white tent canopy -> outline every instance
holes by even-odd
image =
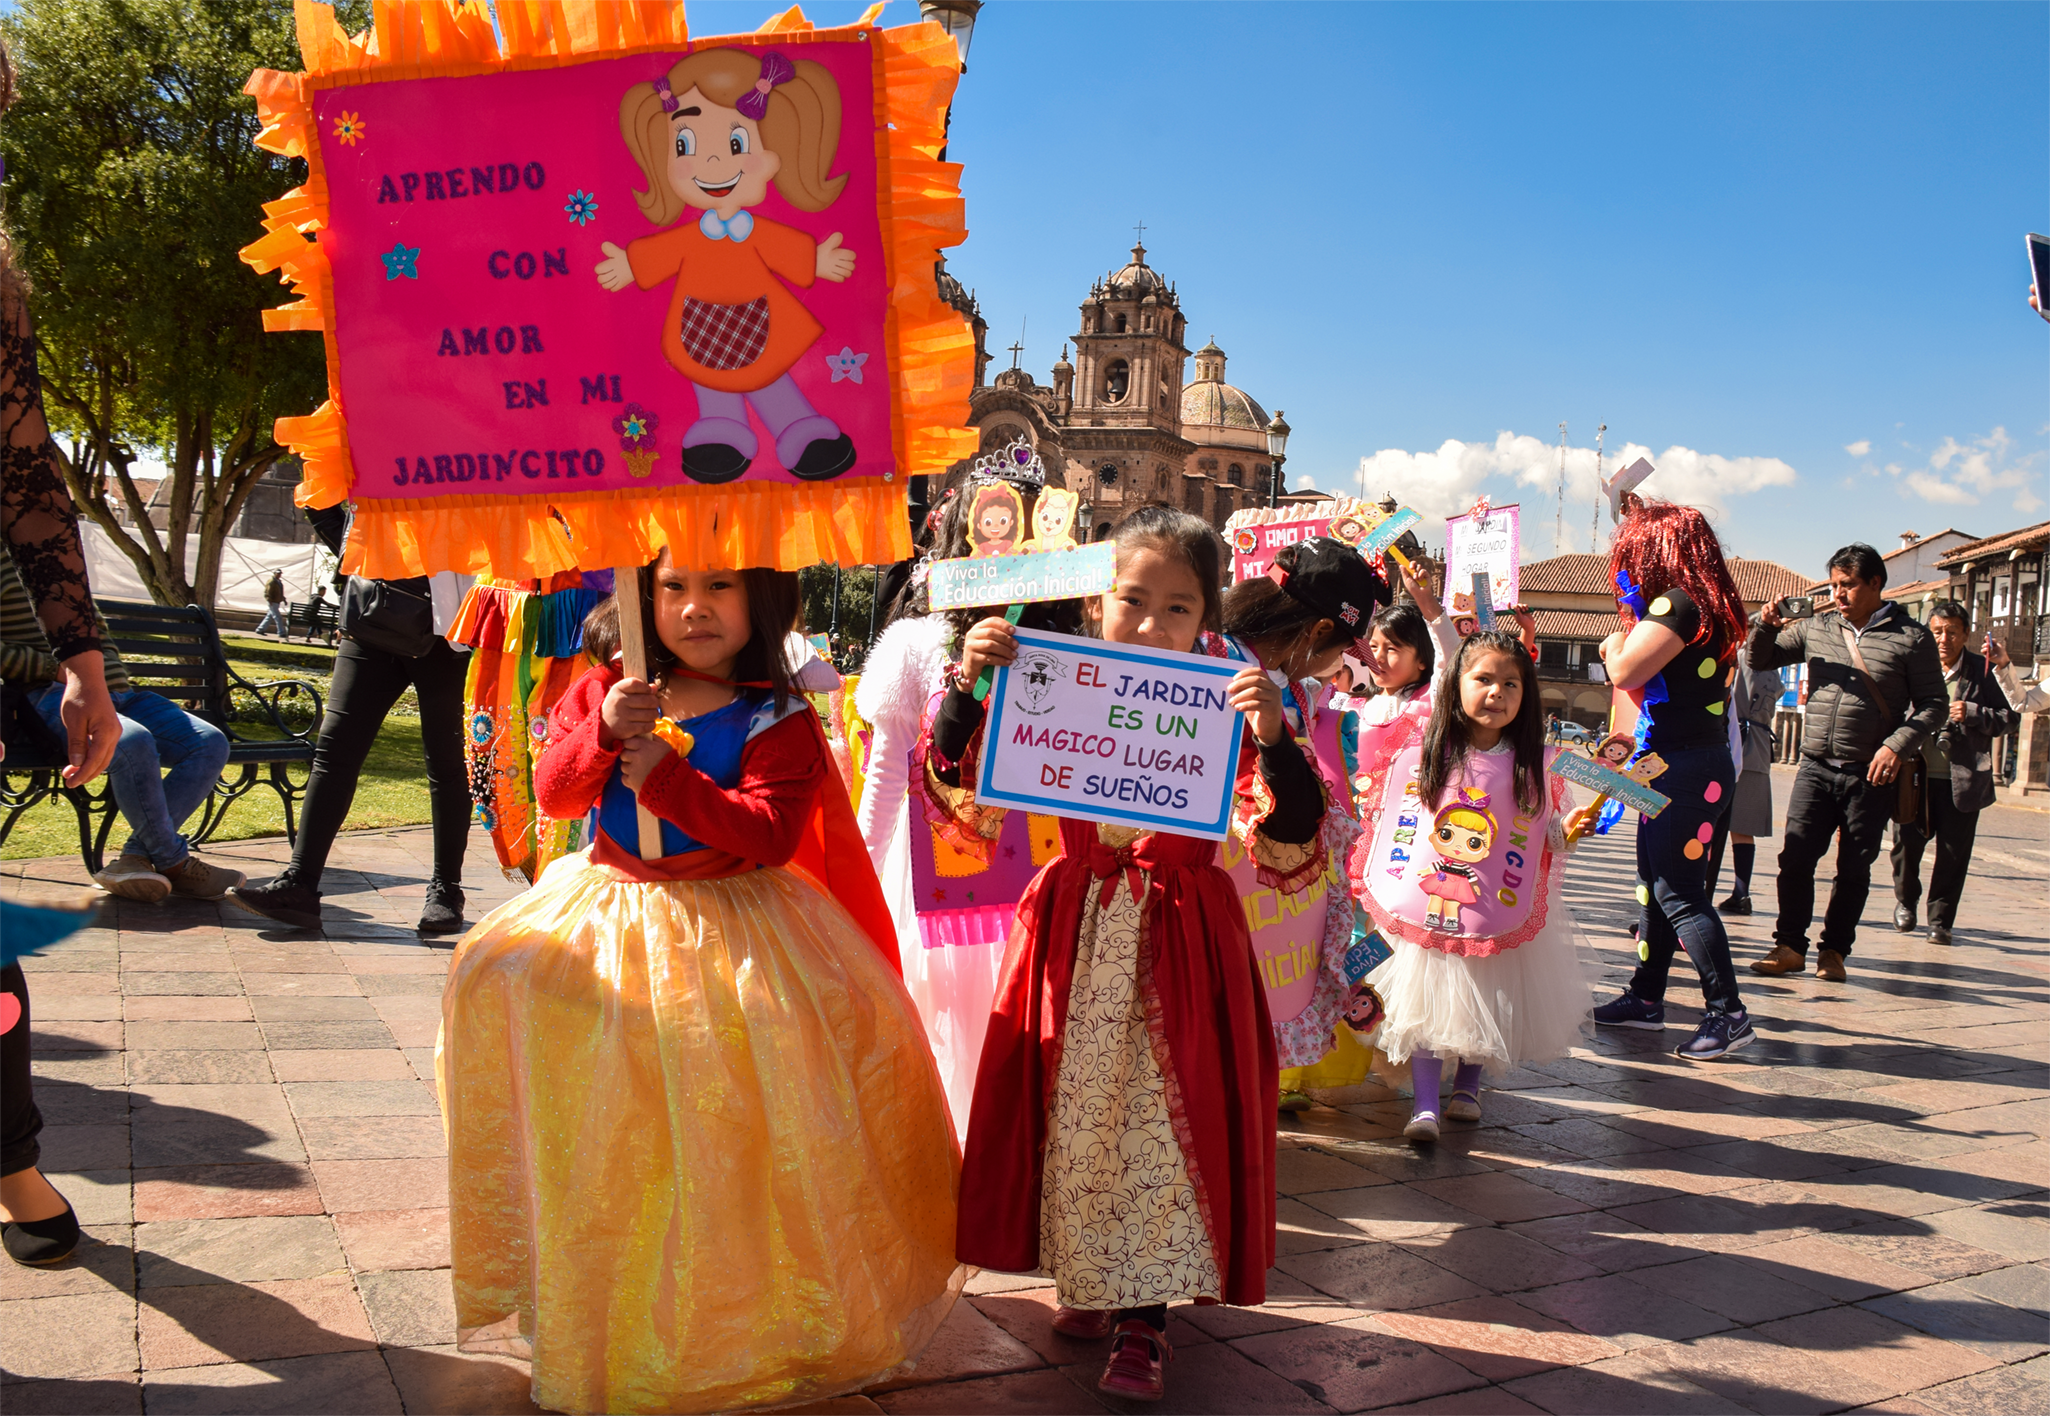
[[[312,600],[315,585],[330,582],[335,558],[317,543],[286,544],[232,536],[225,540],[216,608],[261,614],[265,610],[264,589],[273,571],[282,571],[289,602],[297,603]],[[82,519],[80,526],[92,590],[96,598],[148,602],[152,599],[130,560],[98,525]],[[185,571],[188,578],[195,576],[199,551],[198,538],[192,537],[186,544]]]

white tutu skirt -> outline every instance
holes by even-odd
[[[1444,1059],[1483,1063],[1486,1072],[1500,1075],[1522,1065],[1563,1057],[1592,1032],[1593,978],[1579,946],[1578,933],[1562,901],[1555,901],[1546,926],[1521,946],[1490,956],[1468,958],[1394,939],[1392,956],[1367,976],[1386,1009],[1377,1044],[1391,1061],[1400,1064],[1416,1052],[1429,1051]]]

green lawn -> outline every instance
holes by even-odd
[[[349,829],[372,829],[426,823],[431,820],[415,698],[409,689],[387,719],[366,762],[348,820]],[[223,640],[230,663],[251,684],[295,677],[313,683],[325,698],[332,673],[333,651],[320,646],[280,645],[253,637],[229,634]],[[0,860],[70,855],[77,851],[76,820],[68,804],[46,801],[21,816],[0,848]],[[283,808],[274,790],[258,785],[234,804],[213,839],[227,841],[284,834]],[[109,847],[117,848],[127,829],[117,823]]]

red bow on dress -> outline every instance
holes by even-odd
[[[1100,907],[1108,909],[1113,899],[1121,871],[1135,901],[1144,904],[1146,886],[1145,873],[1150,874],[1157,866],[1150,853],[1139,848],[1150,845],[1150,837],[1141,837],[1138,841],[1113,849],[1099,839],[1091,843],[1088,858],[1088,864],[1094,876],[1104,882],[1098,898]]]

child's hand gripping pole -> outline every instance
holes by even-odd
[[[1588,805],[1575,811],[1570,818],[1565,835],[1566,843],[1570,846],[1575,844],[1590,831],[1598,820],[1603,808],[1611,799],[1607,794],[1599,794]]]
[[[615,568],[614,575],[620,642],[624,671],[628,677],[647,681],[648,664],[638,566]],[[660,825],[657,818],[637,801],[636,808],[640,857],[645,860],[658,859],[662,854]]]
[[[973,688],[972,697],[979,702],[985,701],[992,687],[995,671],[994,667],[985,667],[978,676]],[[1023,603],[1009,605],[1005,612],[1004,619],[1013,626],[1018,623],[1025,608]]]

